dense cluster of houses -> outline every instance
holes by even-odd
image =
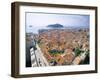
[[[89,63],[89,59],[86,59],[87,55],[88,55],[88,58],[89,58],[89,30],[88,29],[72,30],[71,29],[48,29],[46,30],[44,29],[44,30],[39,30],[39,34],[27,34],[27,36],[26,36],[26,42],[27,44],[31,44],[32,41],[34,42],[33,40],[35,40],[39,47],[40,47],[40,49],[43,54],[43,55],[46,59],[47,61],[50,66],[56,66],[56,65],[78,65],[78,64],[85,64],[85,63],[83,63],[82,61],[85,61],[85,59],[87,60],[88,63]],[[29,42],[30,42],[30,43]]]
[[[74,31],[74,30],[58,29],[54,29],[50,30],[47,30],[46,32],[46,30],[39,32],[39,45],[41,49],[41,50],[48,61],[49,63],[53,62],[54,63],[55,61],[55,64],[51,64],[54,65],[65,65],[76,64],[80,64],[81,62],[81,54],[77,56],[76,57],[75,49],[78,48],[83,51],[89,51],[89,32],[86,28],[86,30],[80,30]],[[53,53],[55,54],[50,54],[50,52],[48,51],[53,50],[53,51],[55,50],[56,52]],[[57,51],[64,51],[62,52],[64,53],[60,53],[58,52],[57,54]]]

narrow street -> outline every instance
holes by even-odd
[[[37,50],[33,51],[35,50],[30,51],[32,52],[30,53],[34,55],[31,55],[32,66],[34,66],[32,67],[36,66],[34,67],[39,66],[37,67],[42,66],[49,66],[49,64],[46,59],[43,55],[43,53],[42,53],[40,48],[39,47],[37,43],[36,42],[36,46]]]
[[[38,62],[39,66],[49,66],[49,64],[46,59],[43,55],[43,54],[40,49],[38,45],[39,44],[36,44],[37,50],[35,51]]]

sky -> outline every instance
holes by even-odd
[[[89,15],[80,15],[76,14],[78,15],[74,14],[58,14],[44,13],[36,13],[32,12],[34,13],[26,13],[26,32],[29,32],[38,33],[38,30],[41,29],[47,29],[47,26],[51,24],[57,24],[55,23],[60,24],[66,27],[74,27],[74,28],[78,27],[82,27],[86,28],[89,27],[90,18]]]

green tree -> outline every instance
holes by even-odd
[[[79,48],[76,48],[75,51],[75,55],[78,56],[80,55],[81,51]]]

